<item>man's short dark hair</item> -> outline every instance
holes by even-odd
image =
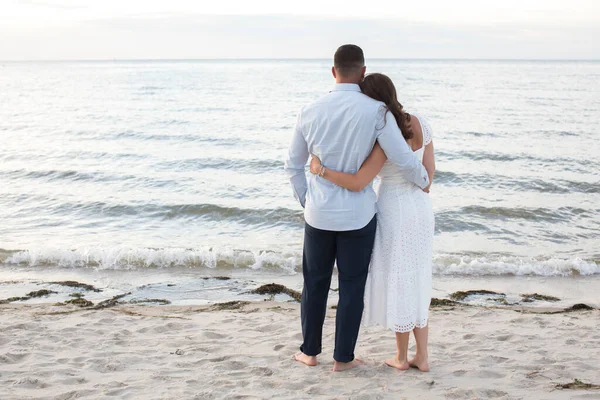
[[[334,57],[334,68],[342,75],[347,76],[357,72],[364,66],[364,53],[360,47],[352,44],[347,44],[339,47],[336,51]]]

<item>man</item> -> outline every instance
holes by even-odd
[[[285,169],[289,176],[297,199],[305,209],[305,229],[303,259],[304,286],[302,295],[301,312],[303,343],[294,359],[309,366],[314,366],[322,349],[322,332],[334,263],[337,262],[339,285],[339,301],[337,310],[333,371],[341,371],[356,367],[362,363],[353,356],[362,317],[364,291],[376,230],[376,195],[371,185],[360,192],[351,192],[312,174],[307,182],[305,166],[311,153],[317,155],[328,168],[344,172],[355,173],[370,153],[377,139],[391,163],[395,163],[407,177],[421,188],[426,188],[429,183],[427,172],[405,141],[391,113],[386,114],[385,105],[362,94],[359,85],[366,72],[363,51],[356,45],[343,45],[335,52],[332,73],[337,83],[332,91],[301,110],[285,164]]]

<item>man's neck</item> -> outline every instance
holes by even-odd
[[[352,80],[346,79],[338,79],[340,78],[336,79],[336,84],[358,84],[361,82],[359,81]]]

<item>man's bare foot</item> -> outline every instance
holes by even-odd
[[[399,360],[396,356],[392,358],[384,361],[385,364],[391,367],[401,370],[407,370],[411,367],[410,366],[408,362],[404,360],[404,361]]]
[[[333,372],[340,372],[355,368],[357,367],[365,364],[365,362],[359,359],[355,358],[353,361],[346,363],[335,361],[334,360]]]
[[[317,364],[317,357],[315,356],[309,356],[301,352],[297,352],[293,357],[294,360],[304,364],[308,366],[316,366]]]
[[[426,358],[416,357],[411,360],[407,363],[413,368],[417,368],[422,372],[427,372],[431,371],[429,366],[428,361]]]

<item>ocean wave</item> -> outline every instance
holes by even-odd
[[[49,204],[49,199],[42,196],[35,196],[31,197],[24,195],[10,194],[5,197],[7,201],[16,201],[34,203],[38,201],[45,201],[45,213],[53,215],[68,215],[72,217],[121,217],[125,216],[146,217],[155,220],[161,220],[182,219],[188,221],[194,220],[225,221],[238,223],[244,225],[265,226],[274,227],[279,226],[302,227],[303,221],[302,211],[280,207],[270,209],[230,207],[207,203],[193,204],[158,204],[154,203],[126,204],[110,203],[98,201],[92,202],[55,202],[55,204]]]
[[[80,268],[131,270],[150,268],[182,268],[199,269],[203,268],[227,270],[237,268],[287,273],[301,273],[301,252],[289,253],[260,250],[239,250],[228,248],[200,248],[196,249],[174,248],[153,249],[153,248],[96,247],[71,250],[51,248],[15,251],[0,250],[0,263],[11,266],[37,267]],[[553,257],[527,257],[492,255],[468,255],[443,254],[434,256],[433,271],[434,275],[469,276],[555,276],[559,277],[600,275],[600,265],[598,261],[581,259],[576,257],[565,259]]]
[[[501,276],[505,275],[510,276],[584,276],[600,274],[600,265],[597,261],[580,259],[576,257],[568,259],[555,258],[503,256],[481,256],[439,255],[434,258],[434,274],[441,275]]]
[[[489,207],[473,205],[460,208],[460,214],[464,215],[479,216],[488,219],[520,219],[538,221],[556,222],[561,221],[568,221],[574,216],[585,216],[590,211],[574,207],[560,207],[554,210],[546,208],[524,208],[502,207]]]
[[[436,150],[436,157],[449,160],[491,161],[504,161],[509,162],[520,161],[524,161],[530,164],[546,164],[550,163],[562,165],[576,164],[588,167],[591,165],[598,165],[597,161],[583,158],[564,157],[553,157],[555,158],[545,157],[537,154],[519,153],[509,153],[481,151],[458,150],[460,151]]]
[[[13,179],[27,179],[48,182],[66,181],[73,182],[100,182],[104,183],[119,182],[134,182],[139,185],[143,185],[147,187],[163,187],[168,186],[177,187],[181,183],[171,179],[159,179],[155,177],[145,176],[139,176],[128,174],[112,174],[100,171],[91,171],[87,172],[72,170],[38,170],[16,169],[17,170],[0,171],[4,175]]]
[[[576,181],[560,179],[555,179],[551,181],[525,177],[518,179],[512,177],[500,175],[479,174],[467,173],[457,173],[450,171],[437,170],[435,176],[434,183],[439,185],[471,187],[475,186],[488,189],[496,189],[526,191],[544,193],[548,193],[565,194],[574,192],[585,193],[600,193],[600,184],[592,182]]]
[[[134,248],[114,247],[108,248],[97,247],[71,250],[66,249],[46,248],[30,250],[14,251],[0,250],[0,262],[10,265],[18,265],[32,267],[91,268],[102,269],[122,269],[127,270],[143,268],[171,268],[175,267],[221,269],[244,268],[255,269],[273,269],[295,273],[300,263],[298,255],[284,254],[268,251],[258,251],[227,249],[201,248],[197,249],[169,248],[158,249],[148,248]]]
[[[153,134],[140,131],[127,130],[103,137],[97,139],[101,140],[114,139],[112,140],[131,139],[146,141],[169,141],[175,143],[195,142],[198,143],[209,143],[221,146],[236,146],[245,144],[248,146],[257,145],[257,141],[246,140],[241,138],[221,138],[204,136],[199,134]]]
[[[283,163],[281,160],[265,159],[250,159],[246,160],[221,158],[191,158],[173,161],[166,161],[155,164],[158,168],[171,171],[174,170],[178,171],[180,170],[187,171],[191,170],[196,171],[204,169],[234,170],[239,171],[251,171],[255,173],[262,172],[269,172],[278,171],[283,169]]]

